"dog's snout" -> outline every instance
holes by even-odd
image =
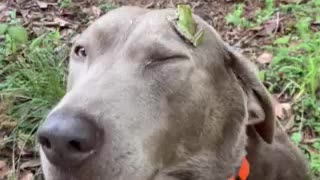
[[[91,122],[85,118],[77,117],[72,117],[65,115],[53,115],[48,117],[48,118],[38,130],[38,139],[44,153],[50,161],[54,164],[61,166],[67,166],[67,167],[79,165],[82,161],[86,159],[91,155],[97,150],[100,136],[98,128]]]

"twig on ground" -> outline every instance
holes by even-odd
[[[277,11],[276,16],[276,27],[273,32],[273,36],[276,32],[277,34],[278,28],[279,30],[280,20],[280,13],[281,12]]]

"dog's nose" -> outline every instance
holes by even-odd
[[[82,117],[72,117],[64,115],[52,115],[47,118],[38,131],[38,139],[44,153],[50,162],[58,166],[68,167],[80,165],[82,161],[86,159],[96,151],[99,140],[99,131],[97,127],[91,122],[87,119]]]

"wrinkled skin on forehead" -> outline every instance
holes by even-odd
[[[75,168],[63,167],[52,164],[41,151],[42,164],[44,173],[47,180],[187,180],[208,180],[213,178],[217,180],[225,180],[233,174],[241,159],[245,154],[245,144],[246,140],[245,127],[248,123],[248,92],[255,82],[247,86],[237,76],[246,76],[246,74],[237,75],[229,65],[232,60],[232,56],[215,31],[201,19],[195,16],[198,25],[202,27],[205,33],[203,42],[196,48],[184,41],[167,19],[175,15],[175,10],[147,10],[131,7],[124,7],[113,11],[102,17],[95,22],[77,38],[70,55],[68,90],[65,96],[61,101],[52,111],[49,116],[61,113],[84,114],[90,117],[90,121],[98,127],[102,133],[99,149],[79,166]],[[81,58],[74,54],[74,50],[78,46],[85,47],[87,58]],[[272,131],[268,131],[271,135],[265,135],[272,138]]]

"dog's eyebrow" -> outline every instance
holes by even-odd
[[[187,53],[186,48],[185,50],[184,46],[181,46],[182,43],[176,40],[171,40],[173,39],[168,40],[160,39],[162,40],[157,40],[157,41],[152,43],[149,47],[149,51],[152,55],[153,56],[157,57],[174,56],[188,56]],[[170,44],[170,46],[167,45]]]

